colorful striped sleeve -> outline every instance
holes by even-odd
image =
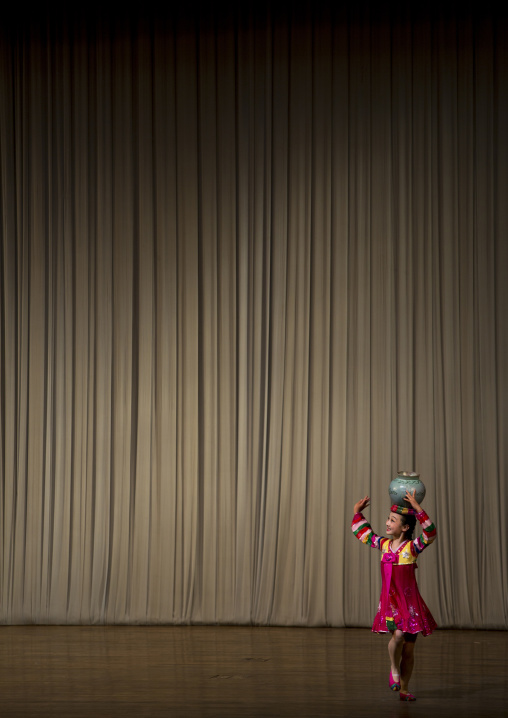
[[[380,542],[382,538],[374,533],[370,525],[365,518],[362,513],[356,513],[353,518],[352,525],[352,530],[355,536],[363,543],[373,548],[380,549]]]
[[[416,554],[420,553],[436,539],[436,529],[434,524],[430,520],[425,511],[421,511],[416,516],[422,527],[422,535],[413,540],[412,544]]]

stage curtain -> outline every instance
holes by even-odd
[[[414,4],[337,7],[317,2],[298,10],[263,4],[112,15],[84,10],[58,15],[15,16],[0,29],[0,281],[0,620],[4,623],[139,623],[370,626],[380,593],[379,555],[358,543],[350,531],[354,503],[368,493],[373,501],[366,514],[381,534],[389,507],[388,484],[399,469],[419,472],[428,490],[423,506],[437,525],[438,539],[419,559],[419,588],[441,627],[508,628],[507,452],[508,448],[508,28],[505,18],[478,8],[456,13],[418,10]]]

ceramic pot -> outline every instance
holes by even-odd
[[[404,500],[407,490],[411,493],[416,490],[415,498],[420,505],[426,494],[426,489],[418,474],[413,472],[399,471],[397,475],[391,482],[389,486],[389,493],[391,504],[401,506],[405,508],[410,508],[410,504]]]

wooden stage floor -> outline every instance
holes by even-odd
[[[418,699],[414,704],[403,703],[388,688],[387,637],[374,635],[367,629],[222,627],[117,627],[3,626],[0,635],[0,718],[40,716],[78,718],[107,716],[113,718],[206,717],[229,718],[350,716],[354,718],[436,717],[479,718],[486,716],[508,716],[508,632],[439,630],[430,637],[417,639],[416,665],[411,687]]]

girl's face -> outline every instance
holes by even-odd
[[[407,524],[405,524],[402,516],[397,513],[391,512],[387,520],[386,525],[386,533],[391,536],[395,538],[399,538],[403,532],[403,530],[408,528]]]

